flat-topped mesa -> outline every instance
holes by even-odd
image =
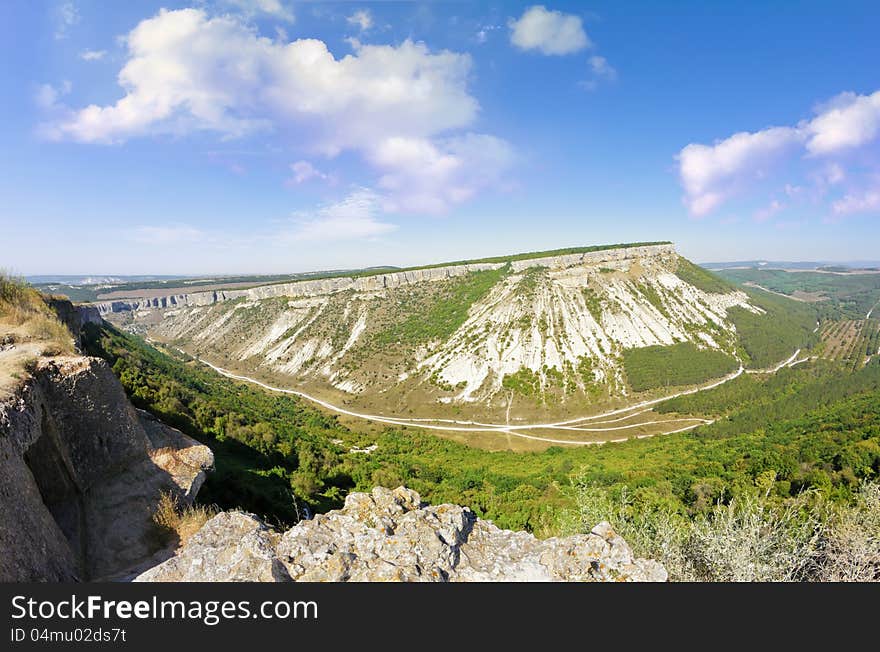
[[[553,269],[561,269],[577,266],[594,266],[636,259],[654,258],[677,255],[674,245],[670,244],[662,244],[626,247],[537,258],[515,261],[511,265],[513,271],[517,272],[527,268],[541,266]]]
[[[103,314],[174,308],[184,306],[201,306],[239,298],[255,300],[279,297],[302,297],[324,295],[349,290],[360,292],[376,291],[418,283],[448,279],[480,271],[495,270],[510,264],[513,271],[518,272],[531,267],[545,267],[557,269],[582,265],[593,266],[616,263],[628,260],[676,255],[674,245],[670,243],[630,246],[624,246],[600,250],[506,261],[464,263],[414,269],[357,277],[347,276],[299,281],[259,286],[242,290],[221,290],[174,294],[157,297],[99,302],[93,305]]]

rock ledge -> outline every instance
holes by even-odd
[[[431,506],[422,503],[417,493],[404,487],[391,490],[377,486],[371,493],[350,493],[343,508],[300,523],[282,534],[270,529],[253,515],[239,512],[224,512],[211,519],[176,556],[138,576],[135,581],[165,582],[186,581],[546,581],[667,581],[667,572],[657,561],[635,558],[627,543],[606,523],[600,523],[588,534],[540,540],[528,533],[502,530],[489,521],[478,519],[469,508],[450,504]]]

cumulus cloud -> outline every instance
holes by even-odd
[[[315,179],[322,180],[329,180],[329,175],[321,171],[308,161],[304,160],[300,160],[290,165],[292,176],[288,181],[288,185],[299,185]]]
[[[559,11],[549,10],[544,5],[536,5],[527,8],[519,19],[509,19],[508,24],[511,31],[510,38],[512,44],[521,50],[536,50],[546,55],[565,55],[580,51],[591,46],[591,42],[584,30],[581,17],[570,14],[565,14]]]
[[[184,134],[198,130],[213,131],[229,139],[261,130],[272,130],[319,155],[330,156],[352,149],[379,167],[383,186],[391,196],[388,203],[395,206],[415,205],[412,191],[400,180],[412,177],[425,206],[450,206],[497,174],[500,169],[470,169],[471,164],[502,165],[507,159],[498,152],[511,146],[496,138],[484,136],[492,146],[488,157],[469,151],[465,145],[481,135],[455,138],[444,135],[466,127],[475,120],[480,105],[467,89],[472,64],[469,55],[447,51],[431,52],[425,44],[407,40],[396,46],[355,44],[355,52],[337,59],[319,39],[301,39],[285,43],[259,36],[255,28],[230,15],[211,17],[199,9],[165,10],[139,24],[124,38],[129,55],[117,78],[125,93],[116,103],[78,108],[44,126],[43,132],[48,138],[89,143],[120,143],[134,137],[165,133]],[[389,142],[418,142],[456,160],[456,174],[404,171],[389,153]]]
[[[89,61],[95,61],[103,59],[107,53],[105,50],[85,50],[80,52],[79,56],[82,60]]]
[[[378,186],[389,193],[384,208],[395,212],[442,213],[454,205],[468,200],[483,188],[498,183],[502,174],[513,164],[515,156],[510,145],[501,139],[489,135],[469,133],[463,136],[433,142],[427,139],[398,137],[389,138],[380,143],[372,155],[372,162],[385,173],[380,177]],[[444,188],[444,193],[437,193],[436,188]]]
[[[812,154],[828,154],[861,146],[875,140],[880,130],[880,90],[870,95],[860,96],[850,92],[840,94],[824,107],[820,114],[805,126],[808,133],[807,150]]]
[[[369,10],[362,9],[355,12],[346,18],[347,22],[351,25],[358,27],[361,32],[369,30],[373,24],[372,16]]]
[[[256,16],[263,15],[271,17],[291,23],[295,21],[294,13],[285,4],[279,0],[222,0],[222,4],[235,8],[246,17],[251,18]]]
[[[283,234],[278,240],[282,242],[289,241],[325,241],[373,238],[397,230],[397,225],[379,220],[381,199],[377,194],[367,189],[358,189],[341,201],[323,206],[313,213],[309,214],[301,213],[295,216],[293,229]]]
[[[733,197],[748,192],[755,182],[762,182],[774,176],[781,162],[790,163],[796,155],[801,163],[812,167],[805,176],[812,184],[816,196],[823,195],[833,188],[846,185],[851,176],[847,170],[846,157],[877,142],[880,132],[880,90],[870,95],[843,93],[818,108],[816,115],[793,126],[772,127],[755,132],[741,132],[709,145],[691,143],[683,148],[677,156],[680,181],[685,192],[684,201],[693,216],[707,215]],[[862,211],[859,197],[849,195],[836,201],[832,207],[835,215]],[[875,156],[867,155],[867,165],[880,165]],[[800,187],[788,180],[785,188]]]
[[[796,128],[776,127],[753,133],[745,132],[738,133],[713,145],[691,144],[682,149],[678,156],[680,179],[686,193],[685,202],[694,216],[704,216],[719,206],[745,183],[753,179],[763,176],[766,166],[771,165],[787,150],[802,140],[802,136]]]

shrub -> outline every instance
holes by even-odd
[[[837,506],[833,508],[829,527],[821,555],[820,568],[817,579],[824,581],[880,581],[880,484],[862,481],[854,503],[849,506]]]
[[[176,540],[178,547],[182,546],[209,520],[219,512],[215,507],[202,505],[181,505],[176,496],[169,492],[163,492],[153,515],[153,521],[157,527],[160,541],[165,544]]]
[[[756,487],[739,493],[726,503],[719,501],[710,512],[690,517],[665,504],[643,499],[625,488],[616,491],[587,482],[576,486],[576,511],[563,511],[557,527],[564,532],[588,531],[598,522],[609,521],[638,555],[656,559],[665,565],[673,581],[880,581],[880,484],[863,481],[851,504],[834,504],[815,491],[805,492],[787,500],[781,500],[772,494],[775,473],[756,479]]]

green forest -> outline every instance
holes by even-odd
[[[755,313],[738,306],[728,309],[728,316],[735,326],[746,367],[759,369],[771,367],[786,359],[797,349],[812,346],[818,339],[814,332],[817,324],[817,313],[812,304],[795,301],[750,288],[742,288],[749,296],[749,302],[763,311],[763,313]]]
[[[738,284],[753,283],[772,291],[788,295],[798,292],[813,294],[822,300],[810,304],[820,319],[837,319],[841,318],[862,319],[880,300],[880,274],[876,273],[831,273],[820,271],[801,271],[793,272],[776,269],[730,269],[718,271],[719,276]],[[768,293],[757,290],[766,297]]]
[[[880,370],[877,357],[855,374],[837,366],[802,365],[763,380],[749,376],[705,393],[667,402],[660,410],[689,411],[722,417],[715,423],[684,434],[582,448],[552,447],[540,453],[487,452],[408,428],[387,428],[374,434],[355,432],[299,398],[262,391],[220,376],[191,358],[165,354],[138,338],[110,327],[88,326],[85,338],[87,350],[108,360],[134,403],[213,448],[217,470],[211,474],[198,500],[225,508],[238,507],[264,516],[270,523],[291,524],[308,509],[313,512],[337,508],[349,491],[404,484],[420,492],[426,501],[463,503],[503,527],[550,535],[557,533],[559,513],[575,505],[574,483],[587,483],[612,490],[624,487],[644,505],[661,505],[684,515],[699,514],[772,473],[774,491],[780,498],[793,497],[806,488],[815,488],[835,500],[848,500],[861,478],[875,477],[880,469],[880,411],[876,399]],[[378,447],[370,454],[349,451],[372,444]]]
[[[715,349],[699,349],[693,342],[680,342],[670,346],[655,346],[627,349],[623,351],[622,358],[626,374],[631,388],[637,392],[663,387],[698,384],[710,379],[723,376],[737,369],[739,364],[733,357]]]

